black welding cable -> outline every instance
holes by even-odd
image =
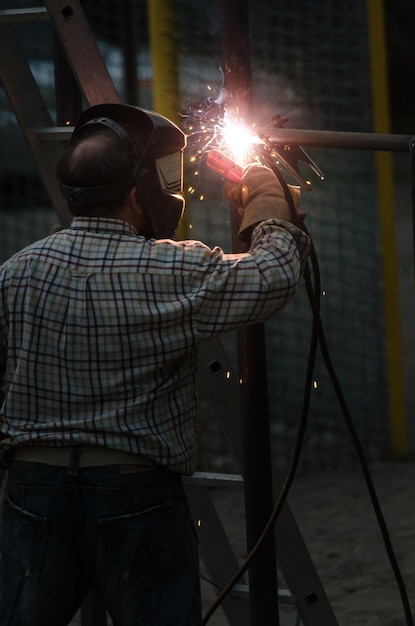
[[[317,326],[313,323],[312,335],[310,344],[306,374],[300,423],[296,439],[295,447],[286,477],[271,515],[258,540],[244,561],[232,577],[220,592],[203,617],[202,625],[206,625],[216,610],[247,570],[267,535],[272,530],[286,500],[297,470],[306,430],[311,394],[313,374],[318,341]],[[313,267],[314,283],[314,289],[312,284],[310,270],[307,264],[304,274],[311,290],[315,292],[314,301],[318,307],[321,290],[320,285],[320,277],[316,253],[311,242],[311,259]],[[283,185],[286,196],[294,221],[299,221],[293,202],[291,194],[288,187]]]
[[[366,460],[364,451],[352,419],[339,382],[332,364],[328,350],[325,336],[320,316],[313,308],[314,316],[317,326],[320,348],[322,355],[344,417],[357,454],[379,526],[392,569],[394,573],[402,601],[408,626],[413,626],[414,623],[404,581],[394,552],[389,533],[379,502],[369,468]],[[309,292],[309,299],[312,307],[314,307],[314,297]]]
[[[395,577],[399,591],[408,626],[413,626],[414,623],[404,581],[394,552],[389,533],[379,501],[361,442],[355,427],[339,381],[332,363],[326,340],[324,329],[320,314],[320,301],[315,298],[320,296],[320,287],[318,294],[316,283],[313,289],[307,267],[304,275],[307,293],[313,314],[314,326],[316,330],[322,356],[328,373],[334,389],[358,458],[376,517],[391,567]],[[295,206],[287,184],[279,169],[275,167],[271,167],[276,175],[284,190],[286,200],[290,207],[292,215],[294,214]],[[313,267],[314,275],[320,283],[320,273],[317,255],[312,244],[311,256]],[[306,228],[297,221],[297,225],[301,227],[309,234]],[[268,165],[272,166],[272,162],[268,161]]]
[[[286,500],[296,473],[303,443],[307,422],[311,392],[311,388],[317,344],[320,343],[320,349],[342,411],[358,457],[390,562],[399,590],[406,618],[407,626],[413,626],[414,624],[404,581],[394,553],[386,523],[379,503],[363,449],[352,419],[339,382],[333,366],[328,349],[319,309],[321,292],[319,262],[311,239],[311,252],[310,257],[313,269],[314,285],[312,281],[308,263],[304,272],[305,284],[313,315],[313,327],[308,360],[302,411],[299,429],[291,463],[284,483],[272,513],[259,539],[241,566],[220,593],[203,618],[203,625],[207,624],[210,618],[235,585],[246,571],[263,541],[274,525]],[[300,224],[289,188],[279,169],[272,162],[268,162],[281,184],[294,221],[309,234],[304,224]]]

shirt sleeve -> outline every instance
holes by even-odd
[[[1,345],[0,348],[0,410],[3,403],[5,395],[5,382],[6,362],[6,355],[3,351]]]
[[[2,408],[6,393],[5,385],[5,381],[7,362],[7,350],[5,332],[6,325],[5,322],[5,313],[3,303],[3,288],[0,291],[0,443],[3,438],[1,431],[2,429]],[[2,468],[4,465],[4,452],[10,447],[8,446],[4,447],[0,445],[0,485],[2,480]],[[3,286],[0,280],[0,288],[4,287]]]
[[[194,322],[199,339],[204,340],[218,334],[236,329],[249,324],[264,322],[287,305],[297,290],[310,250],[310,239],[304,232],[292,224],[273,219],[258,224],[253,232],[249,251],[242,254],[226,254],[219,248],[207,249],[204,258],[200,259],[199,268],[195,272],[195,285],[199,285],[194,295]],[[206,274],[201,281],[201,271]]]
[[[0,411],[4,400],[5,394],[5,379],[7,360],[7,350],[5,334],[6,324],[6,316],[4,304],[3,305],[5,292],[4,285],[0,279]]]

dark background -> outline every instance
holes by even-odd
[[[392,132],[405,134],[414,132],[415,92],[415,2],[406,0],[384,0],[389,82]]]

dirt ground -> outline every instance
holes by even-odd
[[[406,623],[400,595],[361,471],[357,468],[324,473],[316,471],[298,476],[294,482],[289,497],[289,505],[293,513],[339,626],[402,626]],[[371,467],[372,477],[393,547],[412,607],[415,613],[415,531],[414,524],[415,508],[413,502],[415,461],[379,463]],[[243,519],[242,495],[223,492],[217,495],[218,510],[222,512],[224,520]],[[294,626],[299,623],[296,608],[280,601],[279,612],[280,626]],[[242,558],[244,542],[242,526],[233,525],[232,538]],[[212,626],[224,626],[228,624],[223,613],[219,610],[208,623]],[[283,572],[279,571],[281,590],[285,588]]]

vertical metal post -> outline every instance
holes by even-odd
[[[241,384],[241,415],[243,458],[243,472],[245,495],[247,546],[249,551],[255,546],[272,512],[273,502],[272,467],[269,422],[265,334],[264,325],[254,325],[238,332],[237,339]],[[228,96],[227,105],[238,112],[241,118],[249,119],[252,96],[252,84],[249,33],[249,9],[247,0],[222,0],[220,6],[221,24],[222,66],[225,88]],[[278,592],[275,541],[274,533],[269,533],[253,560],[249,570],[249,595],[251,624],[265,626],[277,626],[279,622],[278,611]],[[237,238],[239,217],[237,207],[231,205],[231,223],[234,253],[245,249]]]

